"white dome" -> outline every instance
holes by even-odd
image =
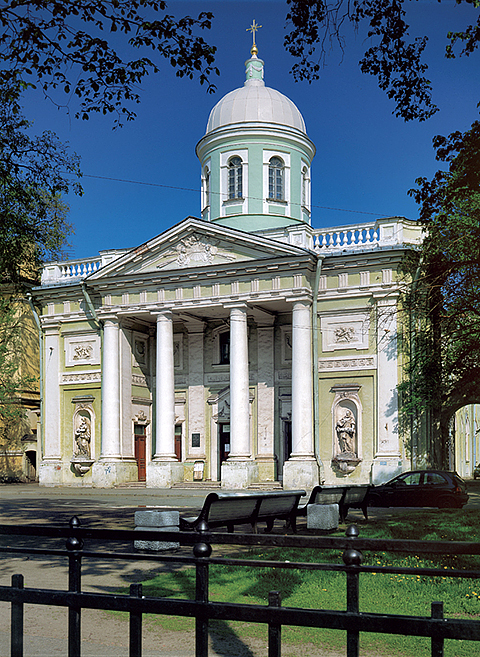
[[[281,93],[271,88],[265,86],[263,79],[263,61],[254,57],[246,61],[247,73],[247,79],[244,86],[228,93],[215,105],[210,114],[206,130],[206,134],[218,128],[228,125],[248,122],[249,123],[258,122],[276,124],[290,127],[306,133],[305,122],[300,112],[293,102]]]

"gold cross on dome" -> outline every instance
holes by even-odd
[[[248,28],[246,28],[246,31],[250,31],[252,32],[253,42],[253,46],[256,46],[255,33],[263,26],[256,24],[256,22],[254,18],[253,21],[252,25]]]

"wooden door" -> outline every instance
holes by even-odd
[[[175,454],[179,462],[183,461],[182,460],[182,426],[183,425],[179,424],[175,426],[175,444],[174,448]]]
[[[292,423],[290,420],[286,420],[283,422],[284,428],[284,459],[285,461],[289,459],[292,452]]]
[[[220,462],[221,463],[227,460],[230,450],[230,424],[220,424],[219,430],[219,434]]]
[[[138,481],[146,481],[146,426],[136,424],[134,427],[135,446],[134,444],[135,454],[135,460],[137,461],[138,471]]]

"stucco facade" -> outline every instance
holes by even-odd
[[[202,181],[201,219],[189,217],[134,250],[103,252],[96,258],[46,265],[34,298],[40,310],[44,349],[43,394],[43,452],[40,467],[40,484],[109,487],[125,482],[145,480],[147,486],[162,487],[185,481],[212,481],[233,489],[278,482],[286,488],[310,488],[321,481],[330,483],[378,481],[409,467],[398,429],[397,387],[403,371],[397,343],[398,322],[399,265],[405,251],[421,243],[421,229],[413,222],[396,216],[367,224],[320,230],[311,228],[310,178],[315,148],[308,136],[300,113],[290,100],[263,85],[263,63],[252,49],[244,87],[228,94],[212,111],[205,134],[197,145]]]

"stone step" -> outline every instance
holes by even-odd
[[[128,489],[142,489],[146,488],[146,482],[134,481],[130,482],[126,482],[115,485],[115,488]]]
[[[252,484],[248,486],[248,490],[270,491],[271,490],[283,490],[283,487],[281,483],[277,481],[273,482],[260,482]]]
[[[172,488],[194,488],[198,489],[215,488],[220,488],[222,482],[212,481],[186,481],[182,482],[173,483]]]

